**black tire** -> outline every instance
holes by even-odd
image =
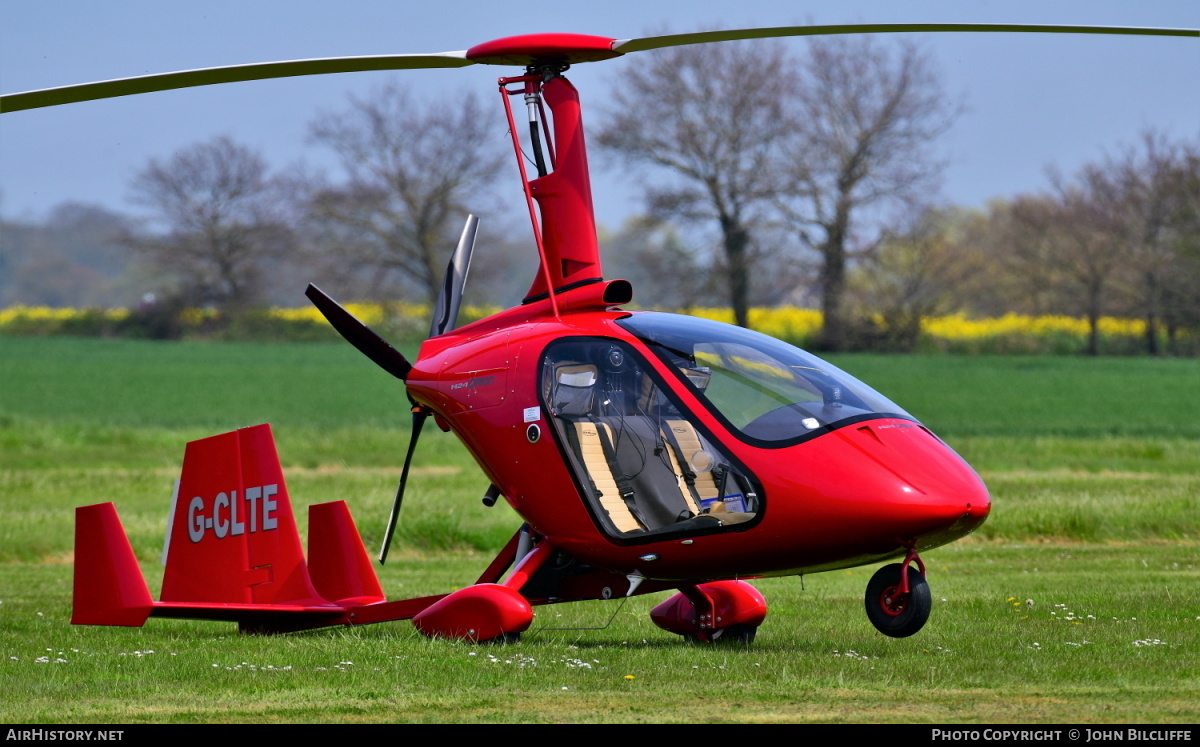
[[[754,641],[757,631],[757,626],[746,624],[736,624],[720,630],[720,635],[714,640],[717,643],[736,645],[750,645]]]
[[[900,595],[898,591],[901,579],[902,564],[890,564],[878,570],[868,583],[865,595],[865,607],[867,615],[873,625],[883,634],[896,638],[908,637],[918,632],[928,620],[932,606],[931,592],[925,579],[915,567],[907,566],[910,591],[908,595]]]
[[[757,626],[746,624],[736,624],[714,632],[712,638],[706,640],[694,633],[685,633],[679,634],[689,643],[699,645],[749,645],[754,641],[757,631]]]

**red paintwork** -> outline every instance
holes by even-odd
[[[539,96],[539,111],[542,110],[539,88],[540,76],[529,75],[516,78],[501,78],[499,82],[502,101],[504,107],[527,207],[539,260],[538,278],[545,288],[554,285],[549,275],[551,263],[548,258],[535,202],[525,166],[525,160],[521,142],[509,97],[521,92],[527,95]],[[519,82],[524,84],[521,90],[513,91],[508,88],[509,83]],[[552,295],[550,301],[554,316],[558,315],[556,300]]]
[[[309,506],[309,539],[308,568],[313,585],[322,597],[350,607],[385,601],[385,597],[360,538],[359,533],[345,500]]]
[[[910,592],[901,586],[907,586],[907,582],[901,585],[894,585],[886,588],[879,594],[879,607],[884,613],[892,617],[897,617],[904,613],[907,608],[910,597]],[[904,573],[901,578],[906,582],[908,573]]]
[[[907,552],[901,566],[906,568],[915,561],[918,567],[918,571],[923,578],[925,575],[925,566],[923,562],[920,558],[915,547],[909,543]],[[899,589],[900,593],[907,595],[911,592],[908,572],[900,573],[900,582]]]
[[[310,506],[310,561],[305,562],[270,428],[262,425],[188,443],[164,576],[162,601],[154,602],[112,503],[77,508],[73,624],[140,626],[150,617],[237,621],[243,631],[274,633],[334,625],[361,624],[411,618],[442,599],[444,595],[387,603],[344,501]],[[247,501],[247,488],[277,485],[269,512],[262,497]],[[215,497],[223,492],[227,500],[235,490],[238,497],[214,512]],[[226,526],[224,536],[218,536],[204,519]],[[273,528],[263,524],[263,517],[275,520]],[[199,497],[200,506],[192,510],[192,499]],[[251,509],[257,510],[255,523],[250,523]],[[239,522],[243,532],[233,534]]]
[[[473,62],[487,64],[522,66],[540,63],[556,63],[569,64],[596,61],[618,57],[623,54],[612,50],[612,45],[617,39],[590,35],[562,33],[545,33],[513,36],[482,43],[467,50],[466,57]]]
[[[525,303],[424,342],[406,382],[407,394],[442,427],[462,439],[484,473],[527,524],[533,551],[518,559],[519,532],[472,586],[444,595],[386,602],[344,502],[312,507],[309,558],[306,563],[269,426],[259,426],[189,443],[174,517],[161,601],[153,603],[112,504],[78,509],[74,623],[142,625],[149,615],[237,621],[243,631],[270,632],[409,619],[426,635],[483,640],[528,629],[534,604],[635,595],[676,588],[682,592],[655,608],[655,622],[671,631],[706,635],[729,624],[759,625],[767,611],[760,593],[737,578],[806,573],[871,563],[901,556],[923,568],[917,553],[960,538],[982,524],[991,508],[987,490],[972,469],[930,431],[912,421],[886,417],[862,421],[784,448],[756,447],[728,430],[663,363],[615,321],[626,313],[610,306],[628,301],[628,283],[602,280],[578,92],[561,76],[544,79],[540,75],[501,80],[502,95],[540,93],[553,114],[552,173],[530,181],[522,176],[542,262]],[[761,506],[751,521],[688,536],[617,539],[604,532],[584,501],[540,398],[542,356],[550,343],[569,337],[610,338],[633,348],[667,385],[690,418],[761,486]],[[614,56],[609,38],[545,33],[498,40],[471,48],[466,57],[477,62],[515,64],[572,63]],[[518,161],[522,144],[508,108]],[[527,436],[531,424],[540,427],[540,439]],[[514,560],[518,566],[503,583],[498,583]],[[508,82],[524,84],[523,91],[508,91]]]
[[[553,114],[557,161],[553,172],[529,182],[530,192],[541,208],[542,222],[541,229],[546,254],[547,270],[554,289],[566,284],[601,279],[602,270],[597,240],[590,180],[578,92],[567,80],[558,77],[544,86],[544,97]],[[539,273],[526,296],[530,297],[546,292],[545,281]]]
[[[519,562],[503,585],[515,591],[519,592],[555,550],[551,542],[544,541],[540,543]]]
[[[326,603],[311,585],[284,480],[269,425],[262,425],[191,442],[187,446],[170,537],[161,600],[166,601],[257,604],[288,604],[308,606]],[[196,527],[198,520],[208,526]]]
[[[533,620],[532,606],[519,592],[506,586],[494,584],[478,584],[460,589],[443,598],[414,617],[413,625],[426,636],[479,641],[495,639],[506,633],[518,633],[527,629]]]
[[[612,311],[579,312],[548,319],[544,303],[510,310],[496,327],[487,319],[425,344],[407,383],[410,395],[439,413],[470,449],[489,478],[522,516],[555,546],[591,564],[618,573],[639,572],[651,578],[685,581],[757,575],[784,575],[852,566],[904,554],[908,542],[923,550],[960,538],[984,521],[991,505],[987,490],[976,474],[946,445],[921,426],[907,420],[881,419],[858,423],[788,448],[758,448],[731,435],[648,351],[645,356],[698,418],[762,483],[766,499],[762,520],[740,531],[697,537],[689,546],[673,540],[623,545],[603,534],[586,509],[542,413],[543,438],[534,444],[525,437],[523,410],[539,406],[538,383],[541,353],[550,342],[572,335],[616,338],[645,349],[613,320],[625,314]],[[585,294],[587,287],[560,296],[560,303],[570,304],[570,294]],[[660,555],[652,564],[638,559],[649,552]],[[493,383],[471,387],[489,375]]]
[[[760,626],[764,620],[768,610],[766,601],[758,590],[747,582],[732,580],[706,583],[686,588],[653,608],[650,614],[653,622],[659,627],[672,633],[699,635],[708,641],[712,631],[739,625]]]
[[[153,601],[130,544],[123,530],[114,505],[107,503],[76,508],[76,515],[72,624],[133,626],[140,627],[151,613]]]

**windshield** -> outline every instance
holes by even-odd
[[[731,426],[750,440],[769,442],[794,442],[850,419],[859,420],[883,414],[913,419],[908,413],[870,387],[831,364],[787,343],[743,328],[689,316],[642,311],[616,322],[642,340],[660,359],[679,373],[702,401]]]

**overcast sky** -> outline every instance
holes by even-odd
[[[812,23],[899,22],[1033,23],[1200,27],[1200,1],[1064,0],[829,1],[617,0],[515,3],[456,0],[203,0],[0,0],[0,90],[6,93],[183,69],[300,58],[461,50],[487,40],[516,34],[558,31],[627,38],[667,32]],[[1200,39],[1024,34],[916,34],[941,69],[947,92],[963,97],[967,110],[938,146],[950,163],[943,198],[960,205],[982,205],[987,199],[1044,189],[1049,164],[1067,172],[1135,140],[1142,129],[1155,127],[1175,138],[1200,138]],[[252,82],[143,95],[0,115],[0,213],[9,218],[39,218],[53,205],[69,200],[97,203],[122,211],[138,212],[129,199],[129,180],[153,157],[165,157],[183,147],[224,134],[263,152],[275,168],[303,159],[313,168],[332,168],[333,157],[308,143],[308,125],[320,111],[345,108],[348,94],[365,95],[391,78],[402,78],[422,96],[448,98],[472,89],[500,108],[494,80],[506,69],[476,65],[465,69],[352,74]],[[640,207],[640,189],[593,154],[598,219],[612,228]],[[607,62],[577,66],[568,74],[583,96],[587,123],[626,64],[653,63],[654,51]],[[519,183],[512,170],[512,212],[523,213]],[[789,40],[799,53],[805,41]],[[496,148],[507,148],[500,130]]]

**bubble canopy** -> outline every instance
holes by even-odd
[[[916,420],[907,412],[866,384],[824,360],[784,342],[750,330],[702,318],[657,312],[637,312],[616,321],[669,366],[716,416],[747,441],[757,445],[777,447],[790,445],[854,422],[882,417]]]

